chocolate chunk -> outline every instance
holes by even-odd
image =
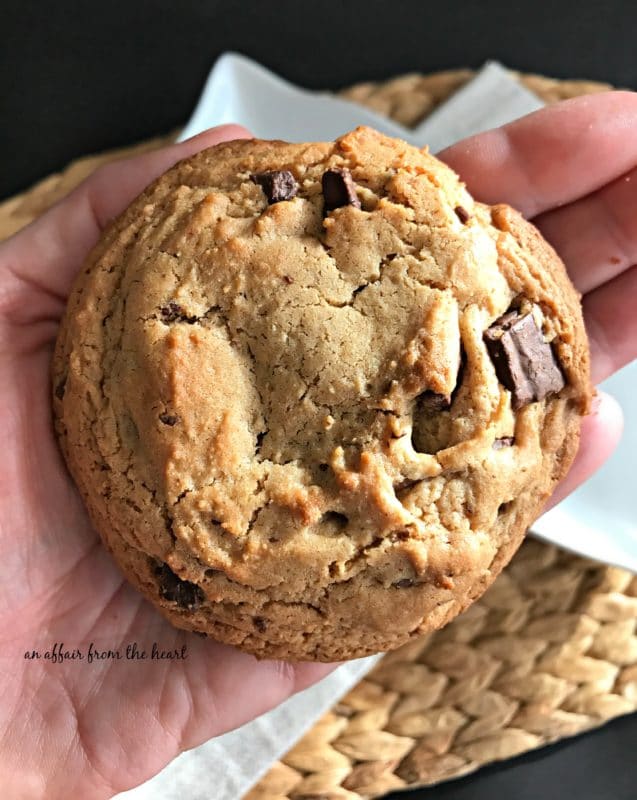
[[[174,414],[170,414],[165,412],[159,415],[159,418],[162,423],[169,426],[174,426],[179,420],[179,416]]]
[[[397,588],[408,588],[414,586],[414,581],[408,578],[404,578],[391,585]]]
[[[294,177],[290,171],[286,170],[274,170],[261,173],[253,174],[250,177],[252,181],[261,187],[269,203],[270,204],[291,199],[296,196],[299,187]]]
[[[470,218],[469,213],[461,206],[456,206],[454,210],[458,218],[462,224],[466,224]]]
[[[170,568],[166,563],[155,568],[155,574],[159,580],[159,591],[162,598],[171,602],[175,602],[180,606],[184,608],[190,608],[198,606],[205,598],[204,594],[199,586],[189,581],[180,579]]]
[[[500,317],[484,334],[485,342],[499,381],[512,392],[512,407],[517,410],[530,403],[542,400],[549,395],[560,391],[565,386],[565,381],[550,344],[544,341],[542,335],[530,313],[523,315],[513,309]]]
[[[66,379],[66,375],[58,384],[55,389],[55,394],[58,399],[62,400],[64,396],[65,392],[65,388],[67,377]]]
[[[267,628],[267,621],[262,617],[256,616],[258,617],[253,617],[253,623],[256,629],[261,632],[265,632]]]
[[[495,321],[489,330],[497,326],[504,329],[508,329],[512,324],[521,318],[521,314],[517,306],[512,306],[511,308]],[[515,298],[514,302],[518,301],[519,296]]]
[[[342,206],[350,205],[361,209],[361,204],[356,193],[356,186],[348,169],[332,169],[326,171],[322,177],[322,188],[324,199],[324,210],[327,212]]]
[[[446,410],[451,406],[451,399],[449,395],[440,394],[427,390],[418,396],[418,403],[421,411],[430,414]]]
[[[177,321],[184,322],[192,324],[198,320],[197,315],[189,316],[185,314],[183,307],[174,301],[170,301],[167,305],[163,306],[160,311],[162,321],[167,324]]]
[[[182,316],[183,311],[182,306],[172,301],[160,309],[162,321],[166,323],[174,322]]]
[[[503,437],[495,439],[493,445],[493,449],[498,450],[506,447],[513,446],[514,442],[514,437]]]

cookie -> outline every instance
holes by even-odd
[[[297,660],[344,660],[386,650],[447,623],[483,592],[511,557],[573,459],[591,395],[588,348],[578,297],[559,258],[534,227],[508,206],[476,203],[453,171],[427,152],[363,127],[331,143],[294,144],[254,140],[227,142],[179,163],[145,190],[106,231],[75,281],[54,353],[52,399],[60,446],[97,530],[128,578],[175,626],[204,633],[260,656]]]

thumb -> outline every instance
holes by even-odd
[[[152,181],[180,160],[219,143],[233,139],[250,138],[251,134],[242,127],[235,125],[225,125],[205,131],[185,141],[129,158],[111,162],[99,168],[68,195],[37,219],[0,245],[0,266],[7,282],[2,288],[5,304],[7,296],[19,299],[21,290],[38,290],[53,296],[63,302],[73,279],[83,260],[109,221],[118,214]]]

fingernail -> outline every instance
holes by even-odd
[[[246,132],[246,134],[249,134],[248,139],[251,136],[247,130],[237,123],[227,123],[211,127],[204,130],[182,141],[181,144],[192,141],[198,138],[211,133],[212,132],[217,132],[225,128],[233,128],[240,129]]]

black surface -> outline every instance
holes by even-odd
[[[363,0],[229,3],[212,0],[163,0],[45,3],[0,1],[0,197],[7,196],[82,154],[129,143],[176,128],[188,117],[212,62],[222,50],[235,49],[255,58],[297,83],[314,88],[341,87],[364,79],[381,79],[399,73],[478,65],[491,56],[517,68],[560,77],[596,79],[637,88],[637,5],[616,0],[600,2],[446,2]],[[395,796],[446,800],[565,800],[635,800],[637,796],[637,719],[636,715],[617,721],[587,736],[484,770],[468,778],[428,790]]]
[[[133,0],[44,2],[0,0],[0,198],[15,192],[81,154],[125,144],[173,129],[187,118],[213,60],[223,50],[234,49],[251,56],[298,83],[313,88],[341,87],[364,79],[379,79],[413,70],[425,71],[462,66],[477,66],[491,56],[517,68],[562,77],[586,77],[637,88],[637,4],[615,0],[557,0],[553,2],[427,2],[423,0],[300,0],[233,2],[214,0]]]
[[[396,793],[387,796],[387,800],[635,800],[637,796],[637,714],[615,720],[601,729],[480,770],[472,775],[425,789]]]

